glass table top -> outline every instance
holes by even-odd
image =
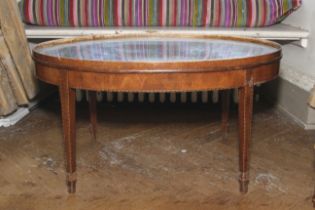
[[[138,62],[177,62],[222,60],[246,58],[269,54],[278,51],[278,49],[271,46],[255,43],[231,40],[215,39],[193,39],[181,38],[177,39],[173,38],[141,38],[135,39],[119,39],[97,40],[82,41],[78,42],[62,44],[37,49],[38,53],[50,56],[81,60],[104,61]]]

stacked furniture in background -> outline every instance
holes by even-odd
[[[16,2],[12,1],[1,1],[0,4],[0,125],[6,125],[1,117],[2,116],[6,116],[16,111],[21,106],[27,106],[31,100],[35,97],[38,91],[37,82],[34,73],[34,64],[31,57],[31,52],[28,45],[23,25],[19,17],[19,11]],[[27,114],[29,109],[23,108],[18,111],[19,116]]]

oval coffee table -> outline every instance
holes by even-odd
[[[88,36],[77,38],[56,40],[40,44],[32,51],[36,66],[37,77],[41,80],[59,87],[62,111],[62,117],[66,158],[66,165],[68,192],[73,194],[76,188],[75,115],[75,89],[89,90],[90,106],[90,117],[94,137],[96,126],[96,108],[95,91],[138,92],[169,92],[219,90],[226,90],[238,87],[239,93],[239,143],[240,191],[245,194],[248,190],[249,176],[248,149],[251,136],[251,128],[254,85],[266,82],[278,77],[279,65],[282,54],[280,45],[269,41],[246,38],[219,36],[187,35],[174,34],[170,35],[162,34],[160,35],[134,35]],[[222,122],[225,128],[227,123],[227,115],[224,111]],[[225,93],[224,107],[226,107],[228,97]]]

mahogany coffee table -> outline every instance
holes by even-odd
[[[40,44],[33,50],[33,56],[36,63],[36,71],[38,79],[58,86],[60,94],[66,159],[67,184],[69,193],[75,193],[76,183],[76,151],[75,122],[75,89],[89,90],[90,106],[90,117],[94,137],[96,128],[96,108],[95,91],[134,92],[171,92],[190,91],[223,90],[238,88],[239,92],[239,143],[240,191],[245,194],[248,190],[249,176],[248,150],[251,137],[251,129],[254,85],[272,80],[278,76],[279,65],[282,54],[280,45],[269,41],[245,38],[221,36],[185,35],[176,34],[164,35],[132,35],[88,36],[77,38],[56,40]],[[224,94],[224,108],[222,118],[222,126],[224,130],[227,124],[228,94]]]

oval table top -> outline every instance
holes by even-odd
[[[165,72],[176,71],[186,72],[193,71],[232,70],[238,68],[246,68],[270,62],[281,57],[281,47],[277,44],[269,41],[246,38],[222,36],[153,36],[117,35],[115,36],[88,36],[77,38],[58,40],[48,42],[41,44],[34,48],[33,53],[35,61],[56,67],[79,70],[121,73],[142,72]]]

